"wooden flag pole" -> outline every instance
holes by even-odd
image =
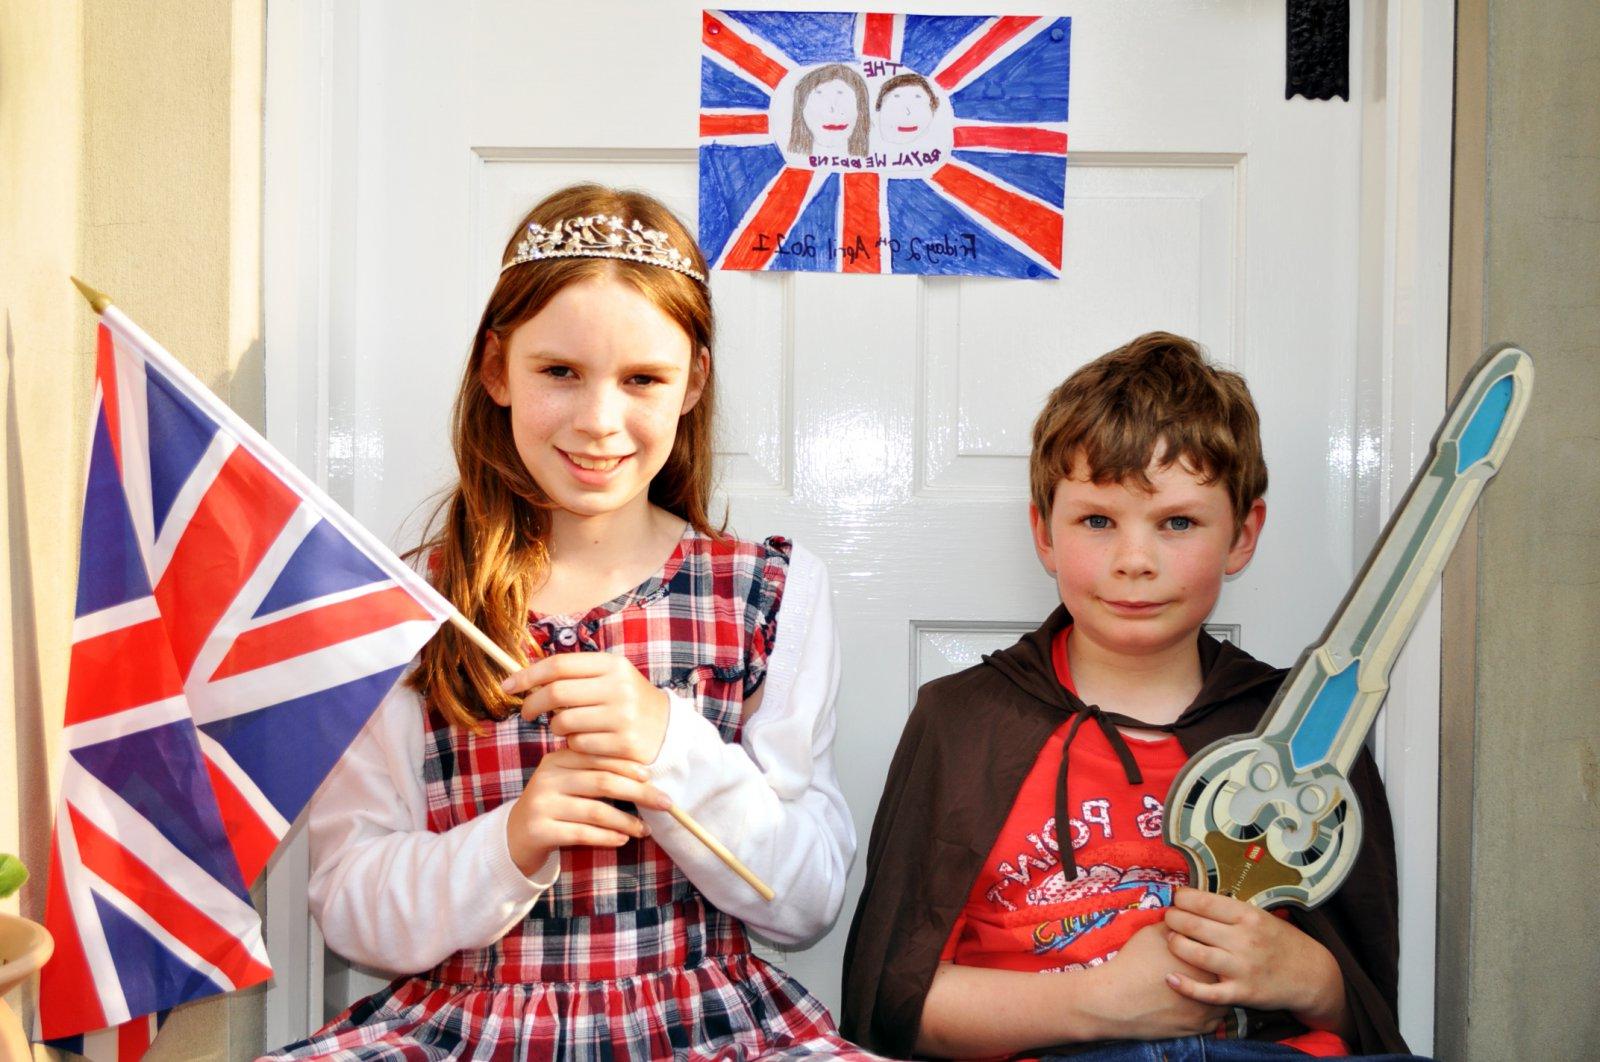
[[[523,665],[489,638],[461,613],[452,606],[448,617],[448,621],[499,665],[504,670],[509,674],[521,670]]]

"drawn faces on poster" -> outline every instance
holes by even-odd
[[[913,73],[902,73],[889,78],[879,87],[875,106],[878,132],[885,143],[896,145],[915,144],[930,132],[935,114],[939,108],[939,101],[930,83],[921,75]]]
[[[928,79],[900,65],[880,60],[866,60],[856,63],[832,63],[793,71],[775,91],[768,124],[791,166],[828,171],[875,171],[898,177],[924,177],[949,157],[953,139],[950,106]]]
[[[794,85],[792,94],[793,106],[790,124],[789,151],[793,154],[862,157],[869,151],[867,84],[858,72],[837,62],[806,71]]]

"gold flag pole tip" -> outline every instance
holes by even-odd
[[[109,298],[102,292],[86,284],[75,276],[71,276],[72,282],[98,315],[102,314],[111,303]]]

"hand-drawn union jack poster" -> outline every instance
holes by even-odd
[[[1055,278],[1061,272],[1071,19],[1039,16],[924,16],[871,13],[708,11],[703,14],[699,167],[700,239],[707,258],[720,268]]]

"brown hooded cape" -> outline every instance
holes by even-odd
[[[1052,638],[1072,620],[1060,607],[1035,631],[972,668],[924,685],[891,764],[869,841],[865,887],[853,918],[845,955],[841,1031],[850,1039],[883,1053],[905,1057],[913,1054],[923,1007],[941,951],[1021,787],[1047,738],[1073,714],[1090,709],[1060,685],[1051,660]],[[1329,949],[1342,969],[1356,1053],[1406,1052],[1395,1018],[1398,965],[1397,887],[1392,827],[1386,798],[1373,759],[1363,750],[1350,778],[1363,812],[1364,837],[1350,876],[1331,900],[1313,911],[1289,907],[1289,920]],[[1198,635],[1203,689],[1171,728],[1190,755],[1221,737],[1254,731],[1285,674],[1202,632]],[[1276,1041],[1304,1029],[1286,1012],[1249,1012],[1248,1036]]]

